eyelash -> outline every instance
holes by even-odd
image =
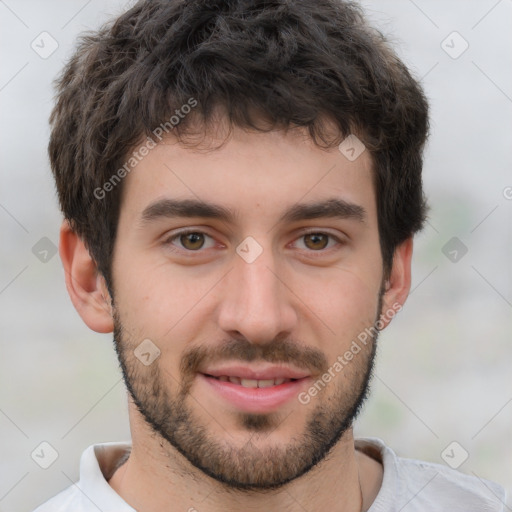
[[[164,241],[164,245],[168,246],[171,251],[176,252],[183,252],[188,254],[186,255],[192,255],[195,253],[201,254],[207,249],[199,249],[196,251],[183,248],[177,248],[172,242],[182,236],[190,234],[201,234],[213,239],[213,237],[206,232],[196,229],[186,229],[176,233],[169,237]],[[343,240],[331,233],[317,230],[302,231],[299,236],[294,241],[298,240],[308,235],[317,234],[326,235],[329,237],[329,241],[334,240],[339,245],[344,245],[345,243]],[[318,250],[300,249],[303,251],[307,251],[312,257],[323,255],[335,247],[329,247],[327,248]]]

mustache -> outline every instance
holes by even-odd
[[[265,344],[253,343],[245,339],[230,339],[221,344],[214,346],[202,346],[192,347],[184,353],[181,362],[180,369],[183,376],[192,376],[199,372],[205,365],[220,361],[233,360],[246,362],[261,361],[276,363],[288,363],[312,373],[325,373],[328,369],[328,363],[324,354],[320,351],[289,340],[274,341]]]

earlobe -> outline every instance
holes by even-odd
[[[411,264],[413,248],[413,239],[409,238],[397,247],[395,251],[391,271],[388,279],[384,285],[384,293],[382,299],[381,324],[383,329],[390,323],[392,318],[402,307],[406,300],[410,290],[411,280]]]
[[[98,273],[96,264],[90,255],[88,250],[81,239],[71,228],[68,222],[64,221],[61,227],[60,234],[59,253],[64,267],[66,286],[73,305],[87,326],[97,332],[104,333],[113,332],[113,323],[111,299],[103,277]]]

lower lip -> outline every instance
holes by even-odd
[[[238,409],[245,412],[262,414],[272,412],[291,400],[297,397],[301,390],[306,384],[309,378],[304,378],[295,380],[278,385],[265,388],[248,388],[240,385],[210,377],[200,373],[198,377],[208,385],[219,395],[225,400]]]

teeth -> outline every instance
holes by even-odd
[[[265,380],[261,380],[257,381],[258,385],[259,388],[263,388],[270,387],[274,385],[274,379],[267,379]]]
[[[243,387],[254,388],[258,387],[258,381],[253,379],[242,379],[241,378],[240,383]]]
[[[254,379],[246,379],[237,377],[227,376],[218,376],[217,379],[224,382],[228,381],[234,384],[237,384],[247,388],[265,388],[273,386],[277,386],[282,384],[286,382],[290,382],[292,379],[287,378],[267,379],[262,379],[258,380]]]

